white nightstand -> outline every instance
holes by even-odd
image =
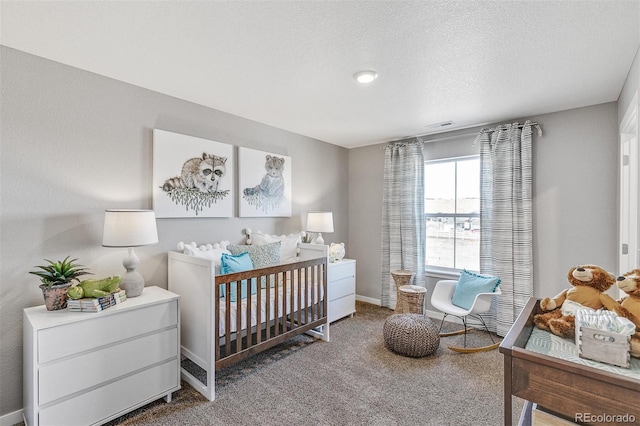
[[[158,287],[146,287],[141,295],[97,313],[85,312],[49,311],[43,306],[23,309],[23,355],[24,417],[26,425],[97,425],[108,421],[162,397],[170,401],[172,392],[180,390],[180,353],[179,296]]]
[[[329,323],[347,316],[352,316],[355,312],[356,270],[356,261],[352,259],[343,259],[329,264],[327,277],[328,285],[328,311]]]

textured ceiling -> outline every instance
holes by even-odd
[[[1,1],[0,44],[169,95],[345,147],[356,147],[416,135],[443,131],[428,125],[453,120],[449,130],[525,117],[617,100],[640,43],[640,1],[210,1],[43,1]],[[367,87],[356,83],[351,76],[361,69],[375,69],[380,77]]]

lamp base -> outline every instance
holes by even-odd
[[[140,296],[142,294],[145,284],[144,278],[139,272],[133,271],[127,271],[124,276],[121,280],[119,286],[123,290],[125,290],[126,296],[127,298]]]
[[[313,244],[324,245],[324,240],[321,233],[318,233],[317,237],[313,240]]]
[[[145,283],[144,277],[140,273],[135,270],[139,264],[139,259],[132,248],[128,248],[128,256],[123,261],[123,265],[127,271],[121,280],[119,287],[125,291],[127,298],[140,296],[143,291]]]

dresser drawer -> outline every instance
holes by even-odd
[[[136,372],[146,367],[177,357],[178,348],[176,344],[178,340],[178,332],[177,327],[137,339],[127,341],[73,357],[69,357],[59,362],[50,363],[40,369],[39,374],[39,404],[45,404],[52,401],[100,384],[112,379]]]
[[[328,320],[331,322],[355,313],[356,272],[356,261],[352,259],[344,259],[330,264],[329,263],[327,281],[328,279],[328,302],[329,310]]]
[[[355,277],[356,268],[355,267],[355,262],[351,261],[340,261],[329,264],[328,275],[328,279],[332,281],[337,280],[348,277]]]
[[[39,413],[39,425],[46,425],[85,426],[95,424],[109,418],[114,418],[129,411],[134,408],[158,398],[172,390],[178,390],[178,359],[170,361],[116,381],[48,407],[42,409]],[[109,368],[106,364],[103,368]],[[119,362],[118,358],[114,362]]]
[[[337,280],[331,280],[328,284],[328,297],[331,301],[338,298],[345,296],[350,295],[355,293],[355,276],[344,278]]]
[[[355,295],[350,295],[335,300],[331,300],[329,307],[329,313],[328,317],[330,323],[336,320],[351,314],[355,312]]]
[[[121,341],[175,325],[178,321],[178,303],[176,299],[169,303],[165,303],[147,306],[137,309],[125,309],[114,312],[106,311],[99,313],[86,313],[88,319],[59,327],[45,328],[38,331],[39,346],[37,356],[40,364]],[[119,309],[117,306],[109,309]],[[88,317],[94,314],[94,318]]]

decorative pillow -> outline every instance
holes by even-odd
[[[251,258],[255,268],[261,268],[271,266],[280,263],[280,255],[281,241],[262,245],[229,245],[228,247],[232,254],[247,253]],[[267,284],[266,278],[264,275],[261,279],[261,288],[266,288]],[[270,283],[270,287],[275,287],[275,277],[271,275]]]
[[[501,282],[500,278],[486,275],[475,274],[466,270],[462,270],[452,298],[452,303],[457,306],[468,310],[472,308],[476,296],[481,293],[489,293],[494,292]]]
[[[281,241],[262,245],[230,245],[227,247],[230,252],[235,255],[243,253],[248,253],[253,263],[254,268],[261,268],[275,265],[280,263],[280,255]]]
[[[219,243],[202,245],[198,247],[194,241],[190,244],[178,243],[178,249],[182,251],[185,254],[196,257],[212,260],[214,263],[215,274],[220,275],[221,257],[222,253],[231,254],[231,252],[226,248],[230,242],[226,241],[222,241]]]
[[[242,272],[254,269],[254,266],[248,253],[244,253],[237,255],[223,253],[221,256],[221,273],[225,274],[237,272]],[[233,284],[230,284],[230,302],[237,302],[237,285]],[[247,280],[241,280],[241,299],[245,299],[247,296]],[[251,294],[257,294],[257,283],[255,279],[251,279]],[[220,285],[220,297],[225,297],[226,293],[225,285]]]
[[[270,235],[259,232],[255,232],[250,234],[251,245],[263,245],[280,241],[281,242],[280,255],[280,262],[294,262],[297,260],[298,252],[298,244],[302,242],[302,232],[288,235]]]

